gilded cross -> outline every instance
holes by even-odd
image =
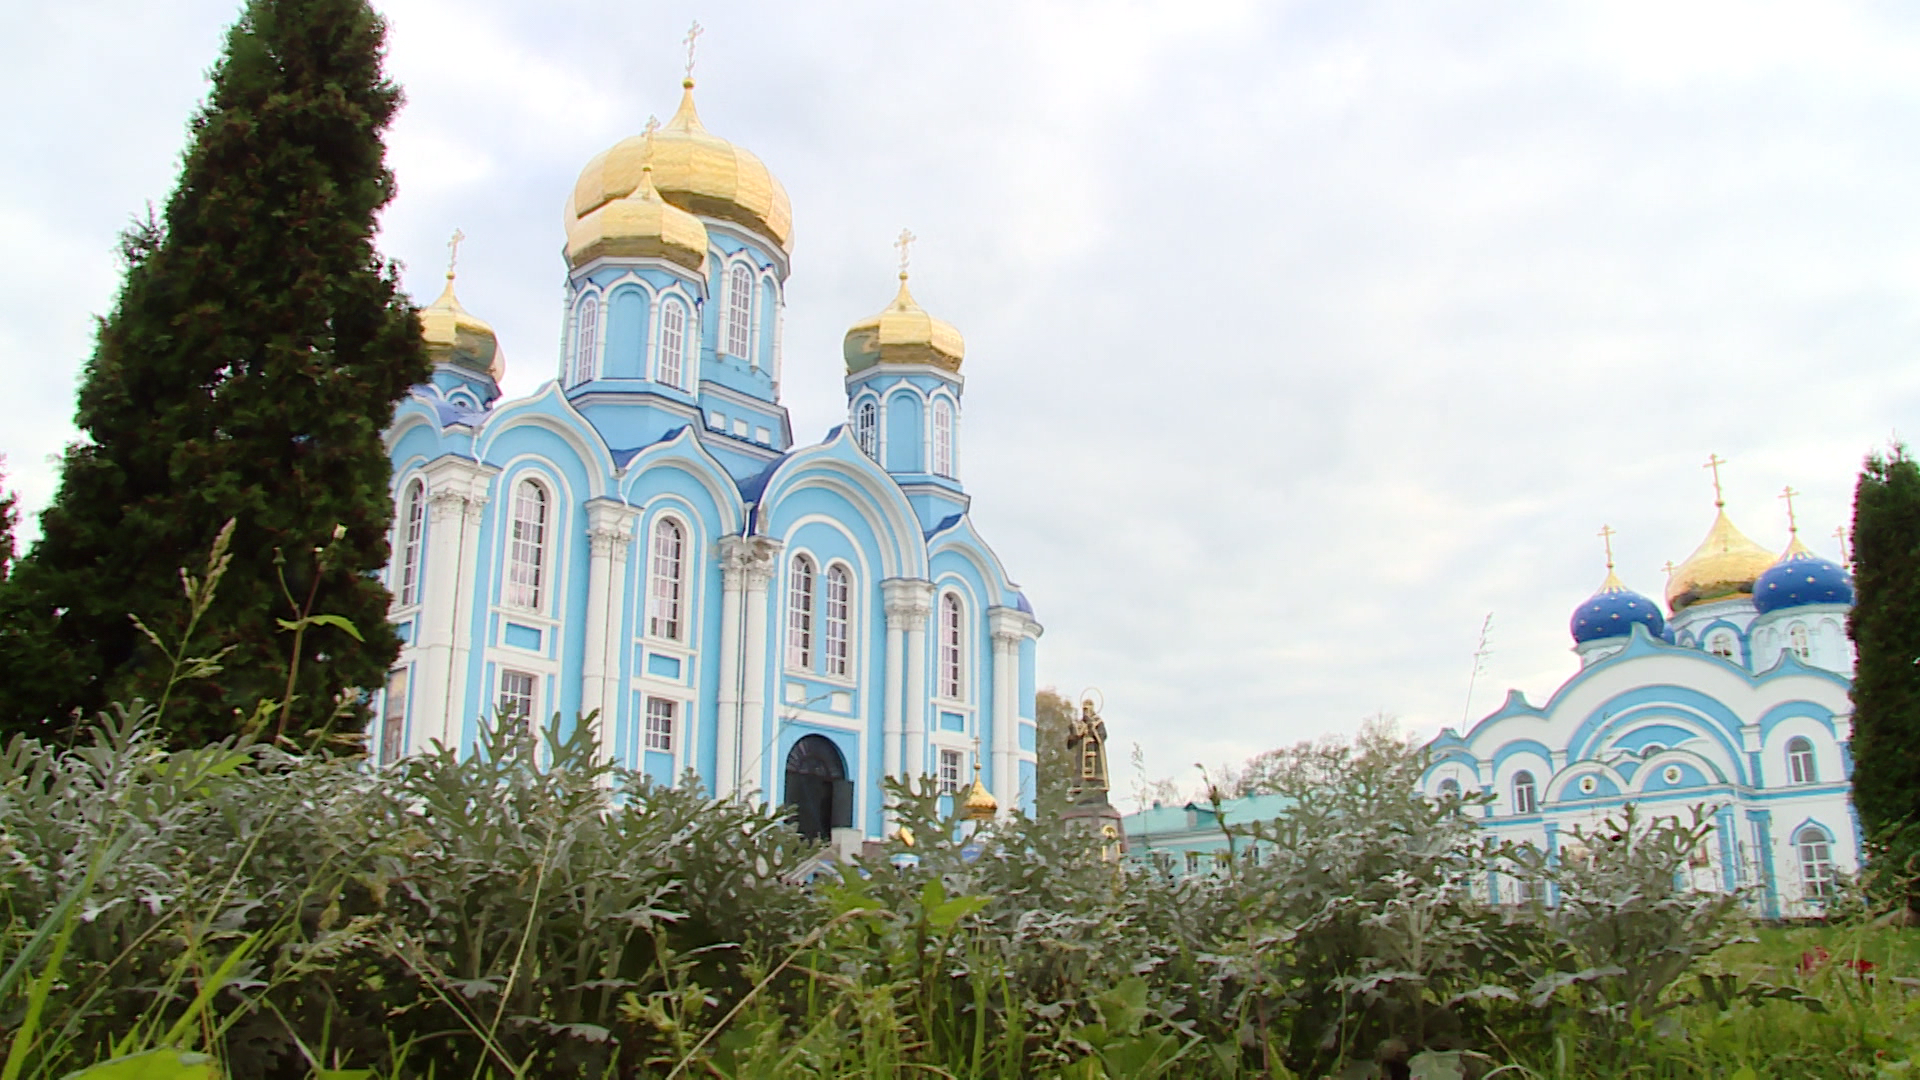
[[[459,245],[465,238],[463,232],[456,228],[448,242],[449,258],[447,277],[450,281],[454,278],[457,259],[457,250]]]
[[[1848,548],[1849,534],[1845,525],[1837,526],[1834,535],[1840,544],[1843,565],[1851,566],[1851,556]]]
[[[1780,498],[1785,501],[1789,518],[1790,534],[1797,536],[1797,521],[1792,501],[1799,493],[1790,486],[1784,488]]]
[[[694,21],[683,41],[687,48],[686,80],[691,83],[693,76],[697,38],[705,31],[698,22]]]
[[[1719,472],[1720,466],[1728,463],[1726,459],[1720,459],[1716,453],[1711,455],[1709,460],[1703,467],[1712,470],[1716,507],[1724,507],[1724,500]]]
[[[657,115],[650,115],[646,124],[643,130],[646,137],[650,140],[661,125]]]
[[[1611,571],[1614,567],[1614,558],[1611,549],[1611,538],[1617,533],[1608,525],[1604,525],[1597,535],[1602,538],[1605,546],[1607,568]]]
[[[893,244],[899,251],[900,276],[904,279],[908,273],[910,245],[918,238],[904,227]]]
[[[1662,568],[1670,578],[1676,568],[1674,563],[1670,560],[1664,564]]]

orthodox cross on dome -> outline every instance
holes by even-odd
[[[1848,546],[1850,535],[1845,525],[1837,526],[1833,534],[1839,542],[1842,556],[1842,565],[1850,569],[1851,563],[1851,556]]]
[[[685,80],[688,85],[692,85],[695,61],[697,38],[705,32],[698,22],[694,21],[683,41],[687,49],[687,60],[685,74]]]
[[[1672,576],[1676,568],[1675,564],[1669,559],[1662,568],[1669,578]]]
[[[650,141],[661,125],[657,115],[650,114],[648,120],[643,129],[644,134]]]
[[[910,245],[918,238],[908,229],[903,227],[894,244],[899,252],[899,274],[903,280],[907,278],[909,265],[910,251]]]
[[[1789,520],[1790,536],[1797,536],[1797,521],[1793,504],[1793,498],[1800,494],[1789,485],[1784,488],[1780,498],[1785,501]]]
[[[457,252],[459,244],[465,239],[463,232],[456,228],[448,241],[449,261],[446,276],[449,281],[454,280],[457,261]]]
[[[1614,558],[1611,548],[1611,538],[1617,533],[1610,525],[1604,525],[1597,535],[1602,538],[1605,547],[1607,567],[1610,571],[1614,569]]]
[[[1728,463],[1727,459],[1722,459],[1716,453],[1710,455],[1710,460],[1702,466],[1712,471],[1715,494],[1715,504],[1717,508],[1724,508],[1724,500],[1719,470],[1720,466]]]

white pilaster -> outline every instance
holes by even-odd
[[[1003,814],[1009,813],[1018,806],[1017,736],[1016,732],[1017,714],[1016,701],[1019,685],[1020,646],[1025,637],[1028,620],[1021,611],[1005,608],[989,609],[989,617],[992,640],[992,790]]]
[[[745,629],[741,702],[742,722],[741,739],[743,763],[739,783],[743,790],[759,791],[763,800],[770,796],[762,782],[773,733],[768,722],[765,694],[768,648],[768,587],[781,544],[765,536],[749,538],[749,557],[744,568],[744,619]]]
[[[742,549],[744,537],[725,537],[719,543],[722,579],[721,634],[719,662],[719,684],[717,697],[716,760],[713,785],[716,796],[725,797],[733,793],[740,766],[739,745],[741,669],[740,628],[745,559]]]
[[[618,710],[620,662],[615,646],[621,639],[621,628],[613,624],[619,608],[615,599],[623,595],[626,547],[631,535],[631,511],[624,504],[596,499],[587,505],[587,534],[590,545],[588,589],[583,644],[581,711],[598,710],[598,734],[603,760],[612,759]]]
[[[411,690],[413,715],[410,754],[426,750],[435,742],[454,747],[460,738],[475,586],[479,523],[487,500],[488,471],[472,462],[449,458],[432,463],[424,470],[429,505],[425,573],[420,604],[413,631],[412,646],[418,659]]]
[[[888,623],[890,630],[897,624],[904,635],[903,759],[899,776],[911,783],[926,775],[926,728],[928,712],[926,626],[931,611],[934,589],[931,581],[894,579],[885,582]]]

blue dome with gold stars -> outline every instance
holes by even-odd
[[[1666,628],[1657,602],[1627,588],[1609,568],[1608,576],[1599,590],[1576,609],[1570,623],[1570,630],[1576,645],[1603,639],[1628,636],[1634,623],[1644,625],[1651,637],[1660,638]]]
[[[1817,555],[1802,545],[1796,535],[1783,557],[1755,580],[1753,591],[1755,607],[1762,614],[1793,607],[1815,604],[1852,604],[1855,598],[1852,575],[1843,567]]]

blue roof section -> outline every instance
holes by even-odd
[[[1175,837],[1181,834],[1211,833],[1218,837],[1222,817],[1229,826],[1272,820],[1293,808],[1294,800],[1282,795],[1262,794],[1222,801],[1217,817],[1211,803],[1191,802],[1178,806],[1154,806],[1123,817],[1122,824],[1128,839],[1144,841],[1157,837]]]
[[[933,528],[924,533],[924,537],[929,539],[938,534],[955,527],[959,524],[964,515],[960,513],[956,513],[944,518]]]
[[[1756,580],[1753,595],[1756,608],[1763,615],[1784,609],[1815,604],[1853,604],[1855,596],[1853,578],[1842,566],[1803,550],[1789,555],[1773,565]]]
[[[428,400],[433,410],[436,422],[443,427],[455,424],[470,426],[483,419],[488,414],[483,410],[473,410],[436,396]]]
[[[782,454],[769,463],[765,469],[758,474],[739,483],[743,500],[749,502],[758,502],[776,471],[793,456],[793,450]]]
[[[1030,602],[1023,592],[1015,591],[1015,605],[1016,609],[1032,617],[1035,613]]]
[[[1584,644],[1591,641],[1627,636],[1634,624],[1644,625],[1651,636],[1660,637],[1665,629],[1665,621],[1656,603],[1643,595],[1615,584],[1616,580],[1610,577],[1608,584],[1576,608],[1570,621],[1570,632],[1576,644]]]
[[[609,448],[609,452],[617,467],[624,469],[642,452],[649,446],[664,444],[679,438],[682,432],[689,430],[690,425],[681,424],[669,428],[651,443],[631,448]]]

